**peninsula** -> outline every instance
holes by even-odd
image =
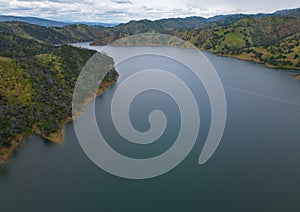
[[[72,120],[72,97],[75,84],[78,76],[81,70],[86,63],[96,52],[91,50],[73,47],[69,45],[64,45],[56,46],[40,42],[10,33],[6,33],[0,32],[0,119],[0,166],[4,164],[15,150],[29,135],[36,134],[42,136],[45,140],[58,143],[62,142],[63,130],[63,125]],[[102,82],[97,93],[99,95],[109,86],[117,80],[118,74],[114,69],[114,64],[112,59],[105,55],[102,56],[108,58],[107,66],[103,68],[109,71],[107,75]]]

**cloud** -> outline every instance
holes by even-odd
[[[274,0],[270,3],[271,0],[244,0],[242,1],[232,0],[152,0],[68,0],[0,0],[0,13],[4,15],[32,16],[57,20],[69,21],[114,22],[126,22],[130,20],[150,19],[152,20],[164,18],[178,17],[199,16],[208,17],[221,14],[244,13],[272,12],[279,9],[292,8],[300,7],[299,1],[291,0]]]

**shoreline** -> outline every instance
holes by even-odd
[[[243,55],[237,55],[219,54],[215,53],[210,51],[199,49],[201,51],[205,51],[212,54],[216,56],[223,57],[233,58],[236,59],[244,61],[248,61],[252,62],[256,64],[260,64],[268,68],[280,70],[283,70],[292,73],[296,75],[295,78],[299,80],[300,80],[300,68],[294,67],[280,67],[268,64],[269,63],[265,63],[262,61],[260,61],[254,58],[246,57],[241,56]]]
[[[269,68],[275,69],[279,69],[291,72],[291,73],[300,74],[300,68],[294,67],[280,67],[276,66],[266,63],[263,62],[255,59],[253,58],[244,57],[240,55],[228,55],[216,54],[217,56],[221,56],[234,58],[245,61],[249,61],[259,64],[261,64]]]
[[[25,142],[26,138],[31,135],[37,135],[41,137],[45,140],[57,144],[61,144],[63,141],[64,130],[64,126],[80,116],[82,114],[78,114],[78,116],[74,117],[68,117],[64,120],[63,124],[61,124],[57,132],[53,133],[52,133],[48,136],[44,135],[36,126],[33,126],[31,132],[25,132],[22,134],[18,135],[14,138],[11,141],[11,145],[9,146],[4,146],[0,147],[0,169],[3,168],[8,161],[15,153],[19,146],[24,142]],[[107,88],[116,82],[119,76],[117,73],[116,76],[110,81],[108,81],[102,82],[98,90],[97,89],[96,97],[100,96]],[[87,105],[90,101],[90,100],[86,102]]]
[[[265,66],[266,67],[274,69],[280,69],[296,74],[295,78],[299,80],[300,80],[300,67],[282,66],[284,67],[276,66],[272,65],[263,61],[261,61],[255,58],[249,57],[244,56],[246,55],[236,55],[224,54],[218,53],[200,48],[196,48],[199,50],[204,52],[208,52],[216,56],[233,58],[245,61],[249,61],[253,62],[257,64],[261,64]],[[120,47],[178,47],[177,45],[171,46],[173,45],[168,46],[154,45],[153,44],[147,45],[139,45],[137,44],[134,46],[126,44],[123,46],[117,46]],[[90,46],[100,46],[102,45],[98,45],[96,41],[89,43]]]

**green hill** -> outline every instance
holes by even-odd
[[[0,15],[0,22],[4,22],[13,21],[23,22],[36,25],[48,27],[63,27],[68,25],[83,24],[90,26],[97,26],[112,27],[117,25],[117,23],[112,23],[92,22],[68,22],[56,21],[43,18],[32,17],[16,16]]]
[[[35,24],[40,26],[53,27],[62,27],[69,24],[67,24],[67,23],[45,19],[33,17],[29,17],[13,16],[0,15],[0,20],[1,22],[12,21],[27,22],[25,23]]]
[[[239,59],[251,60],[265,64],[269,66],[281,68],[300,69],[300,63],[299,59],[300,51],[299,45],[300,23],[300,17],[265,17],[261,18],[245,18],[237,21],[227,26],[213,26],[207,29],[192,30],[176,34],[186,40],[187,40],[202,50],[210,51],[219,55],[238,57]]]
[[[49,44],[63,44],[75,42],[81,42],[94,40],[98,38],[103,35],[102,29],[105,27],[99,26],[75,25],[71,25],[65,26],[61,28],[57,27],[44,27],[36,25],[20,22],[0,22],[0,33],[6,33],[12,35],[17,35],[17,36]]]
[[[67,45],[57,46],[53,46],[30,39],[7,33],[0,33],[0,136],[0,164],[2,164],[17,144],[16,140],[22,140],[28,135],[35,133],[39,134],[48,139],[54,141],[61,139],[61,126],[72,117],[71,110],[71,104],[74,87],[78,76],[83,66],[95,52],[91,50],[77,48]],[[112,70],[110,77],[106,78],[105,83],[112,81],[118,75],[113,69],[113,60],[107,56],[103,55],[103,57],[107,57],[107,61],[111,61],[108,66],[103,68]]]

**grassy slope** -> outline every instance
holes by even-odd
[[[200,30],[193,30],[177,34],[182,38],[189,41],[198,47],[203,50],[207,50],[220,55],[237,57],[241,59],[250,60],[262,63],[272,67],[296,69],[300,69],[300,62],[299,58],[300,54],[299,50],[300,18],[288,17],[265,17],[261,18],[246,18],[237,21],[227,26],[214,26],[208,29]]]

